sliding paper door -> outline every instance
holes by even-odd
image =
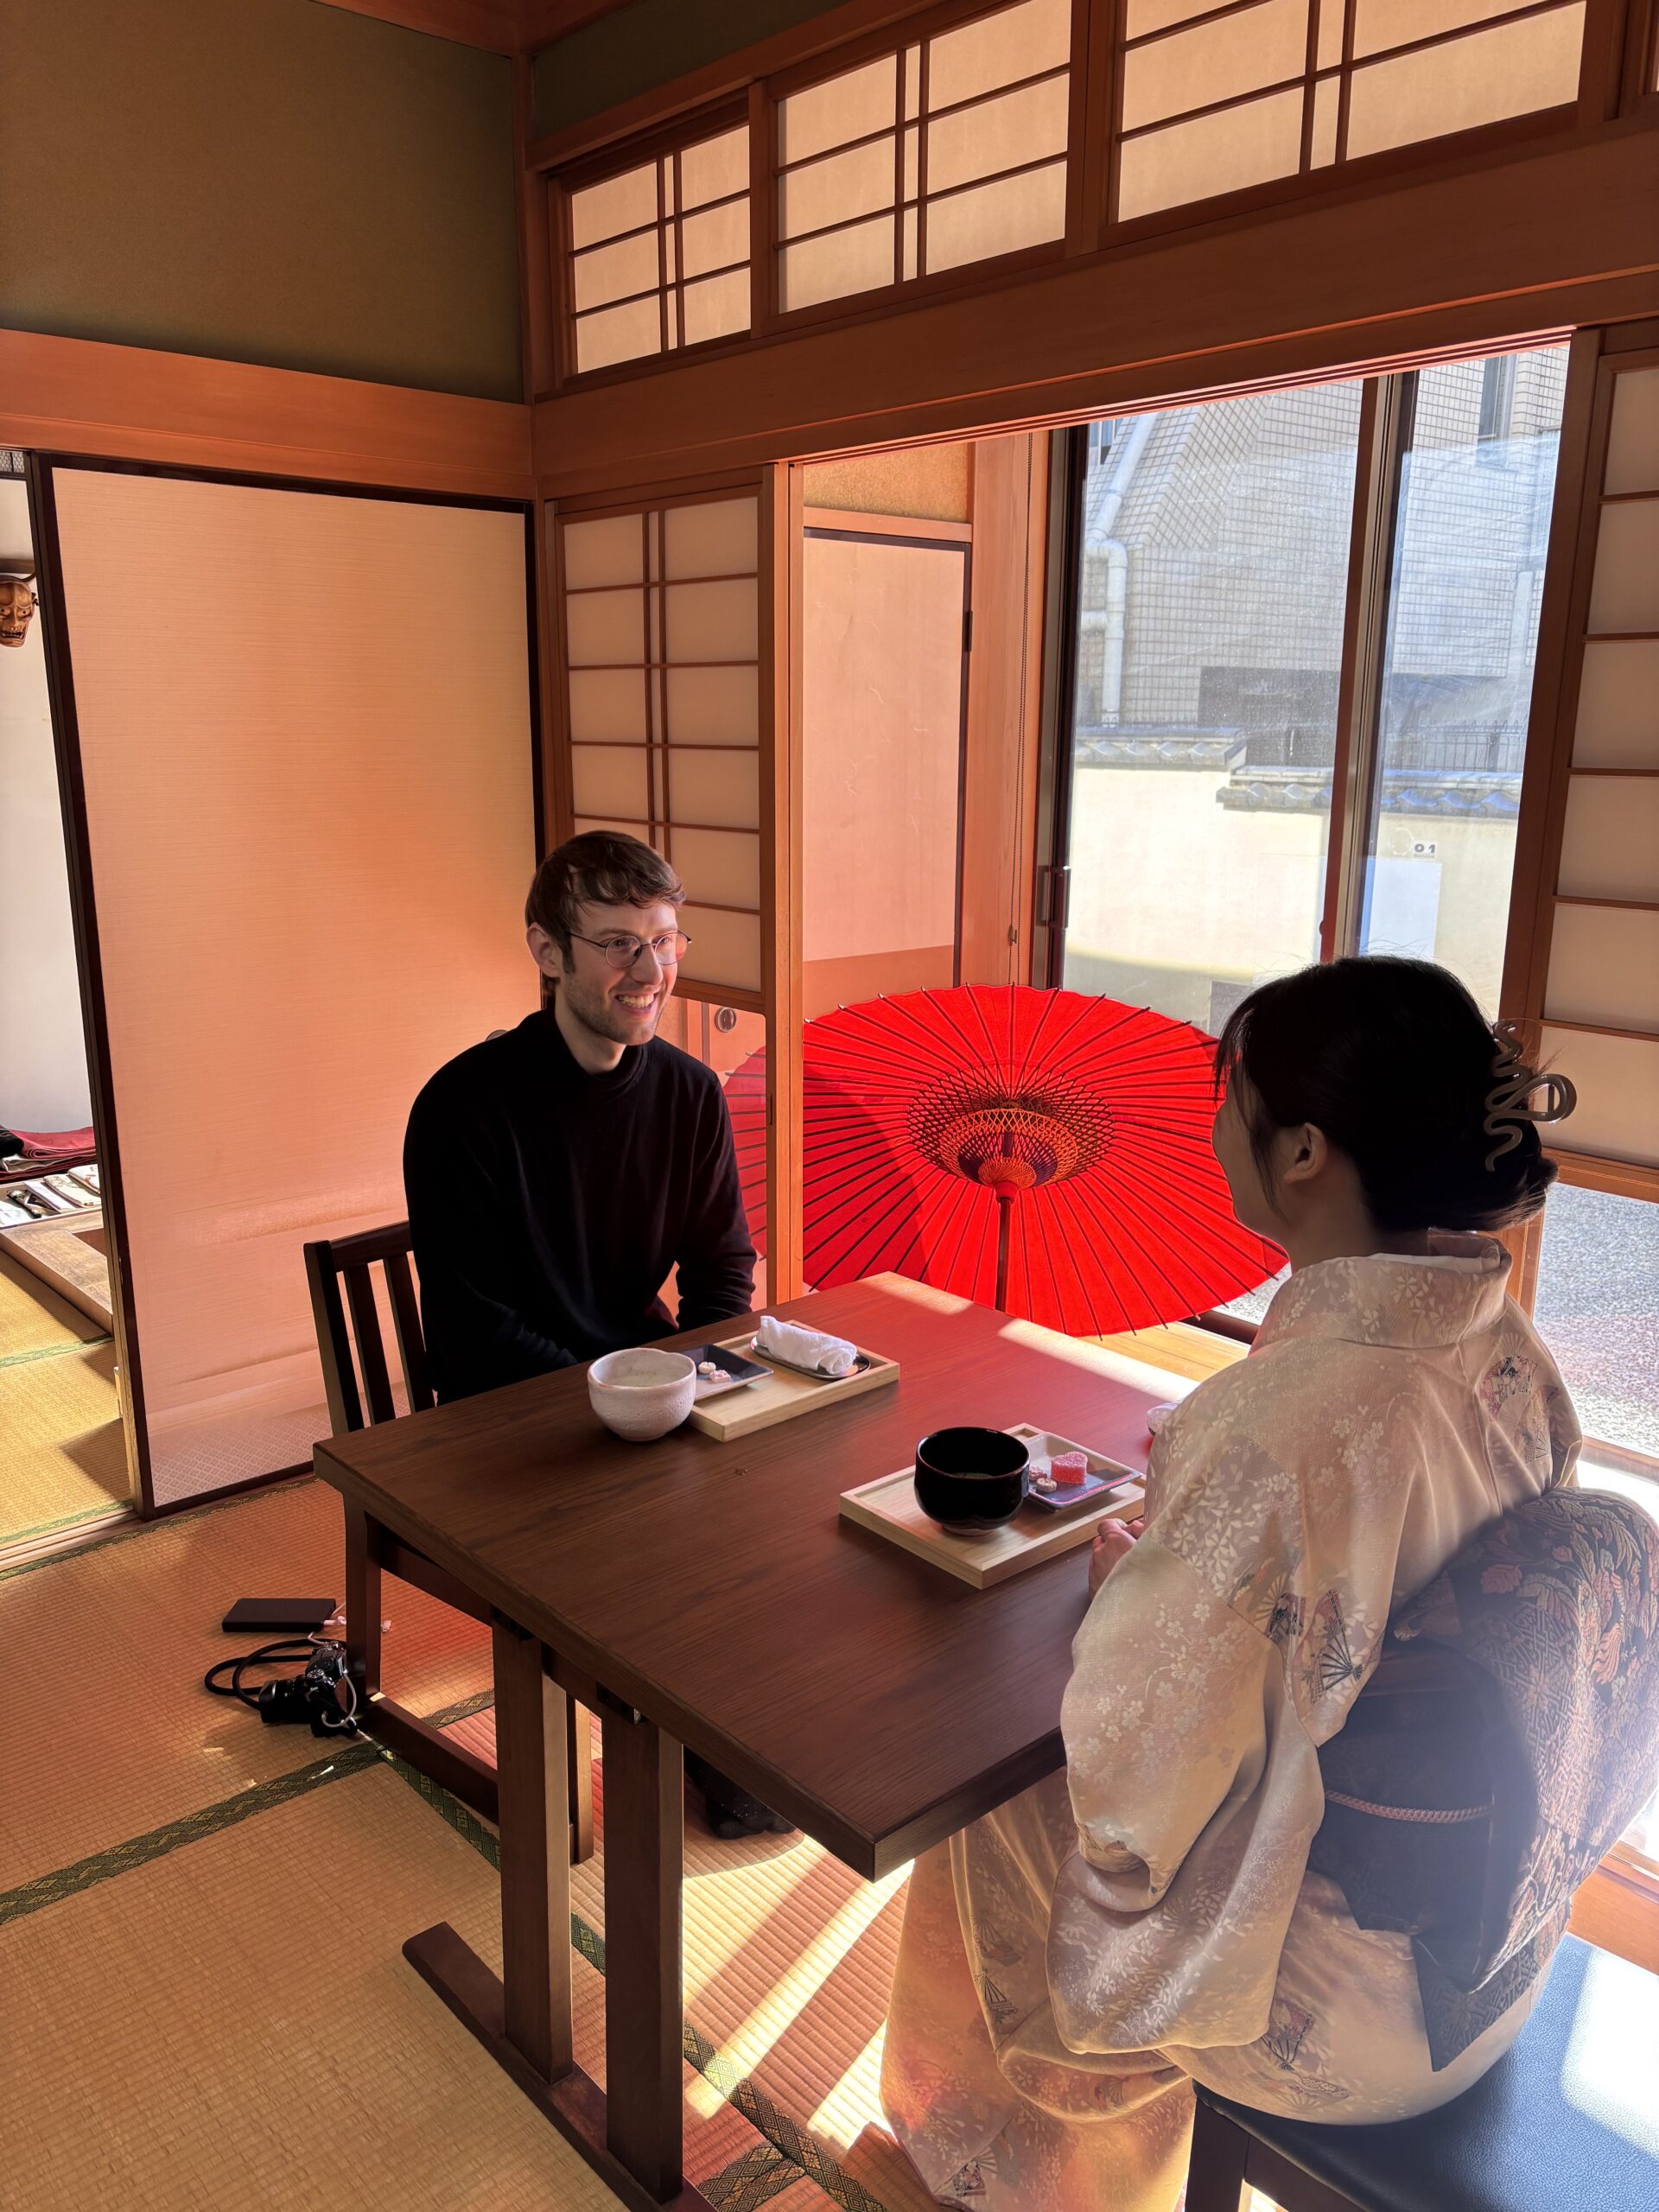
[[[443,1060],[535,1007],[537,974],[524,946],[522,903],[537,855],[524,512],[54,465],[44,476],[44,507],[55,525],[69,755],[84,786],[84,870],[101,968],[117,1220],[124,1217],[127,1375],[151,1503],[166,1505],[306,1463],[328,1425],[301,1254],[303,1243],[403,1218],[402,1133],[414,1094]]]

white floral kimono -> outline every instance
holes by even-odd
[[[1338,1731],[1378,1656],[1388,1618],[1499,1512],[1571,1478],[1580,1433],[1554,1365],[1505,1289],[1508,1255],[1488,1240],[1440,1236],[1427,1260],[1376,1255],[1300,1270],[1275,1297],[1250,1357],[1203,1383],[1167,1421],[1153,1454],[1143,1540],[1103,1586],[1077,1633],[1062,1718],[1068,1768],[922,1858],[912,1877],[881,2075],[884,2108],[914,2164],[943,2202],[1065,2212],[1172,2212],[1183,2186],[1195,2079],[1255,2107],[1352,2123],[1430,2110],[1478,2079],[1517,2034],[1539,1986],[1441,2073],[1431,2070],[1408,1938],[1357,1928],[1336,1886],[1306,1865],[1324,1807],[1317,1747]]]

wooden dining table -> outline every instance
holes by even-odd
[[[319,1444],[315,1468],[357,1513],[464,1586],[493,1621],[504,1974],[499,1979],[447,1923],[412,1936],[404,1956],[539,2107],[631,2207],[705,2205],[683,2177],[683,1751],[696,1753],[873,1881],[1061,1766],[1059,1715],[1072,1638],[1087,1605],[1086,1546],[979,1590],[838,1516],[841,1492],[911,1463],[918,1440],[944,1425],[1034,1423],[1144,1470],[1148,1405],[1173,1392],[1137,1363],[889,1274],[779,1306],[781,1317],[841,1335],[899,1363],[899,1382],[725,1443],[686,1427],[649,1446],[618,1440],[590,1410],[585,1369],[574,1368]],[[602,1722],[607,2094],[575,2063],[572,2043],[566,1700],[574,1698]]]

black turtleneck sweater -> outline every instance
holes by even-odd
[[[753,1265],[726,1101],[715,1072],[661,1039],[626,1050],[613,1072],[589,1075],[574,1060],[550,1009],[461,1054],[435,1073],[416,1098],[409,1122],[403,1165],[431,1382],[444,1402],[661,1337],[675,1327],[658,1294],[677,1268],[680,1329],[704,1328],[749,1311]]]

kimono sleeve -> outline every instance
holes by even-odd
[[[1061,1866],[1051,1919],[1047,1967],[1057,2025],[1072,2050],[1096,2052],[1247,2043],[1265,2031],[1281,1947],[1323,1807],[1316,1752],[1285,1696],[1280,1651],[1269,1638],[1216,1596],[1187,1563],[1148,1535],[1103,1586],[1077,1635],[1062,1719],[1077,1851]]]

